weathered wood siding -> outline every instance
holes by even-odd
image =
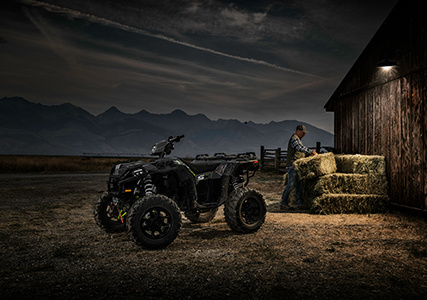
[[[388,178],[390,185],[390,196],[393,203],[427,210],[427,24],[422,7],[422,0],[400,0],[388,17],[325,106],[328,111],[333,111],[335,118],[335,148],[341,153],[382,155],[386,157]],[[388,73],[374,67],[384,56],[387,52],[391,59],[398,61],[398,67]]]
[[[409,79],[405,78],[399,79],[354,95],[347,97],[336,103],[335,110],[335,148],[341,153],[358,154],[385,155],[387,164],[387,173],[390,185],[390,194],[392,202],[422,209],[427,209],[427,118],[427,94],[425,86],[427,79],[427,71],[419,74],[412,74]]]

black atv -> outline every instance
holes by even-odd
[[[246,188],[250,178],[254,176],[259,167],[258,161],[254,153],[248,153],[233,155],[218,153],[213,156],[205,155],[199,155],[191,162],[186,162],[176,157],[164,157],[172,152],[175,142],[179,142],[184,135],[163,140],[152,147],[151,155],[159,157],[149,163],[141,161],[122,163],[115,166],[111,169],[108,182],[108,191],[101,196],[95,205],[94,216],[97,224],[104,230],[108,232],[117,232],[126,230],[131,238],[136,244],[149,249],[163,248],[172,243],[178,234],[182,223],[181,212],[193,223],[210,222],[215,216],[219,206],[224,205],[224,212],[226,221],[232,230],[243,233],[249,233],[257,231],[265,221],[266,211],[266,205],[262,195],[255,190]]]

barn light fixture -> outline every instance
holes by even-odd
[[[386,70],[390,70],[392,68],[397,66],[397,63],[394,61],[387,58],[385,58],[377,64],[377,67]]]

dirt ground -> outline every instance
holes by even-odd
[[[109,234],[102,232],[96,225],[93,218],[93,204],[105,188],[106,174],[36,175],[0,175],[0,235],[1,269],[0,290],[2,299],[215,299],[220,297],[231,299],[424,299],[427,294],[427,239],[426,219],[397,212],[374,215],[315,215],[300,210],[282,214],[278,209],[278,202],[283,188],[280,175],[259,173],[250,186],[259,190],[268,202],[268,212],[265,224],[255,234],[236,234],[227,227],[221,208],[213,222],[206,224],[191,224],[185,219],[179,236],[167,249],[154,251],[143,250],[131,242],[125,233]]]

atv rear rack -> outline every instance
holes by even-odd
[[[253,152],[248,152],[244,153],[234,154],[228,155],[224,153],[216,153],[212,156],[211,156],[207,154],[200,154],[196,156],[195,160],[257,160],[257,155]]]

